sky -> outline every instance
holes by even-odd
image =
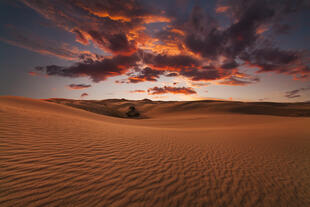
[[[216,99],[247,101],[300,102],[310,100],[310,1],[306,0],[161,0],[154,1],[148,0],[49,0],[0,0],[0,95],[22,96],[36,98],[104,99],[116,98],[163,100],[193,100]]]

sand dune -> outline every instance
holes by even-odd
[[[170,101],[166,102],[162,101],[152,101],[147,99],[135,101],[135,100],[118,99],[96,100],[85,100],[63,99],[57,99],[47,99],[46,101],[57,103],[74,107],[100,114],[117,117],[125,117],[129,106],[134,106],[141,112],[142,116],[141,118],[150,118],[168,116],[172,116],[188,114],[192,115],[195,114],[249,114],[272,115],[277,116],[302,117],[310,117],[310,103],[303,102],[299,103],[285,103],[263,102],[249,102],[227,101],[214,101],[210,100],[196,101]]]
[[[287,116],[276,114],[267,106],[269,115],[253,115],[253,106],[244,111],[232,111],[229,103],[212,102],[208,106],[203,102],[204,110],[198,110],[200,103],[160,102],[139,101],[135,103],[138,109],[142,111],[147,119],[120,119],[113,116],[124,112],[132,103],[124,101],[114,100],[105,103],[105,113],[113,111],[112,116],[101,115],[61,104],[19,97],[0,97],[0,206],[295,206],[310,206],[310,117],[293,117],[294,112],[298,116],[308,110],[308,106],[286,105],[271,107],[284,109]],[[229,110],[217,110],[222,103]]]

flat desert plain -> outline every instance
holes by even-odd
[[[2,96],[0,102],[0,206],[147,206],[269,206],[310,207],[310,129],[309,104],[289,105],[265,104],[224,102],[153,102],[148,100],[136,101],[116,100],[85,102],[61,99],[45,100]],[[119,118],[130,105],[135,105],[137,109],[143,113],[140,119]],[[113,116],[106,116],[113,112]]]

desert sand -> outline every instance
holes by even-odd
[[[164,102],[136,101],[137,108],[144,113],[141,119],[129,119],[103,115],[114,110],[117,105],[127,109],[132,103],[115,100],[104,102],[105,106],[101,114],[96,113],[58,103],[54,100],[38,100],[26,98],[2,96],[0,103],[0,206],[156,206],[286,206],[303,207],[310,206],[310,119],[307,114],[308,105],[286,105],[277,111],[266,106],[255,108],[251,103],[241,109],[235,106],[242,103],[214,102]],[[115,110],[114,116],[121,114],[122,110]],[[97,110],[95,105],[92,110]]]

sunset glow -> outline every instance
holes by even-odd
[[[1,95],[20,95],[37,98],[47,98],[56,96],[66,98],[80,98],[82,89],[92,99],[103,99],[117,97],[132,99],[156,99],[156,93],[134,93],[130,91],[146,91],[155,87],[162,88],[173,88],[179,93],[170,93],[165,89],[165,100],[187,100],[186,96],[194,98],[193,94],[176,88],[191,88],[198,97],[255,101],[260,100],[293,102],[298,101],[309,101],[310,91],[303,89],[299,96],[294,98],[286,96],[286,92],[310,87],[309,28],[305,19],[309,19],[309,3],[305,1],[284,3],[273,1],[269,3],[253,0],[242,3],[242,1],[149,1],[145,0],[121,1],[53,1],[13,0],[15,1],[1,1],[2,19],[0,36],[1,52],[1,78],[10,80],[1,85]],[[64,89],[69,85],[91,85],[72,92]],[[177,87],[172,84],[179,80]],[[173,10],[171,4],[179,9]]]

